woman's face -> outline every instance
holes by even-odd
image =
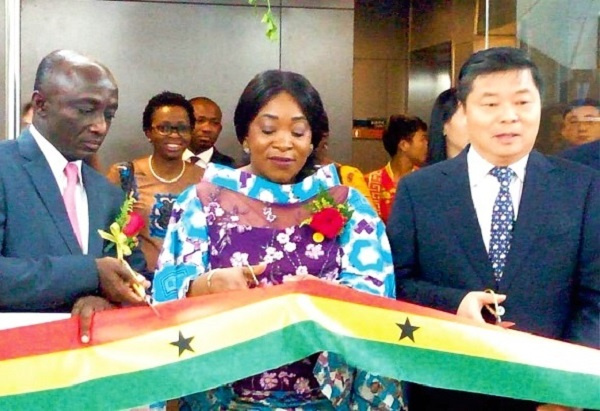
[[[187,112],[183,107],[177,106],[163,106],[156,109],[153,114],[151,128],[146,133],[154,147],[154,155],[167,159],[174,159],[181,158],[184,151],[190,144],[191,136],[190,120]]]
[[[444,124],[444,133],[446,137],[446,143],[448,147],[454,148],[454,151],[461,151],[468,144],[469,140],[466,124],[466,119],[463,108],[459,107],[452,117]]]
[[[292,96],[287,93],[283,92],[274,97],[265,104],[251,123],[244,144],[250,149],[250,171],[255,174],[274,182],[282,184],[292,183],[305,164],[313,148],[311,143],[312,135],[310,125],[300,107]]]

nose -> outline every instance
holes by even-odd
[[[100,115],[96,116],[96,117],[93,122],[90,126],[90,130],[95,133],[99,134],[104,135],[108,132],[109,125],[110,123],[104,115],[102,112]]]
[[[519,120],[519,116],[517,110],[513,104],[509,103],[504,105],[503,106],[502,116],[501,118],[502,122],[509,123],[513,123]]]
[[[292,143],[294,137],[292,136],[291,132],[279,132],[273,142],[273,147],[281,151],[286,151],[292,148],[293,144]]]

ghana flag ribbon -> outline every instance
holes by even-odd
[[[319,351],[338,352],[351,365],[387,376],[444,388],[477,392],[579,407],[600,408],[600,351],[488,325],[477,325],[449,314],[316,281],[303,281],[279,286],[182,300],[158,306],[159,318],[146,306],[102,312],[94,317],[92,343],[83,345],[79,343],[77,318],[0,331],[0,410],[60,409],[65,410],[119,409],[176,397],[211,388],[301,359]]]

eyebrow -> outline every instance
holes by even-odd
[[[521,89],[517,91],[513,94],[531,94],[532,92],[531,90],[527,89]],[[483,93],[482,97],[496,97],[500,94],[498,93],[484,92],[486,93]]]
[[[275,115],[267,113],[263,114],[259,117],[267,117],[267,118],[276,120],[280,118],[279,117]],[[303,115],[300,116],[292,117],[292,121],[307,120],[307,118]]]

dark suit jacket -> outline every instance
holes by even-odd
[[[222,165],[229,166],[227,167],[235,168],[235,160],[231,157],[221,153],[215,148],[211,157],[210,162],[216,163]]]
[[[0,142],[0,238],[0,311],[70,311],[73,304],[78,297],[98,293],[99,282],[95,259],[104,256],[103,242],[97,233],[98,229],[107,229],[115,219],[124,200],[124,193],[86,164],[82,164],[82,177],[88,200],[89,216],[89,234],[88,255],[83,255],[70,224],[59,188],[46,159],[27,129],[17,140]],[[136,250],[129,261],[135,269],[143,273],[145,269],[144,257]]]
[[[600,140],[592,142],[568,149],[558,154],[561,157],[566,158],[573,161],[581,163],[594,168],[600,171]]]
[[[599,305],[600,301],[600,172],[559,158],[548,158],[535,151],[530,154],[513,238],[503,277],[496,291],[507,295],[505,320],[516,322],[515,328],[550,338],[561,339],[596,347],[600,345]],[[483,241],[471,195],[467,167],[467,148],[456,158],[424,168],[402,179],[399,185],[387,230],[393,254],[399,299],[455,313],[463,297],[470,291],[496,288],[492,270]],[[460,409],[478,409],[479,405],[463,398]],[[430,407],[438,407],[448,403],[443,395],[434,394],[441,402]],[[485,407],[496,409],[486,402]]]

